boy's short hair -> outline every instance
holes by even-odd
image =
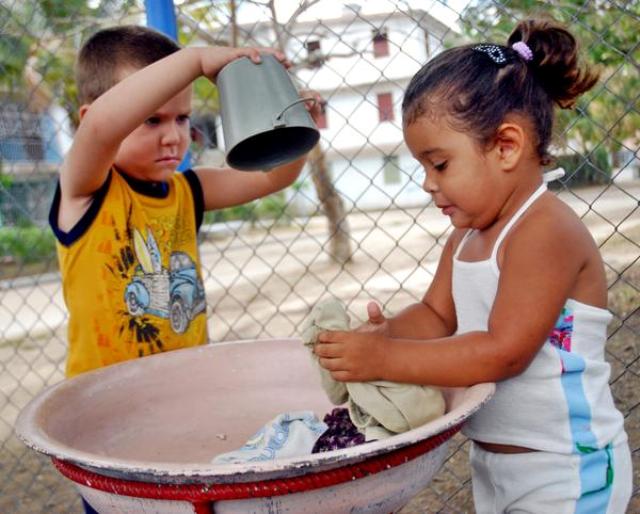
[[[180,49],[177,43],[158,31],[142,26],[125,25],[103,29],[95,33],[85,42],[80,51],[76,64],[76,81],[80,105],[91,103],[119,81],[119,72],[127,68],[140,69],[173,53]]]

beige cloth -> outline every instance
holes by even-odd
[[[365,440],[382,439],[418,427],[444,414],[445,404],[441,391],[433,387],[396,383],[385,381],[359,382],[339,382],[334,380],[328,371],[319,365],[318,358],[312,350],[319,333],[325,330],[349,330],[350,321],[342,303],[334,299],[329,299],[316,304],[302,327],[302,342],[312,351],[312,357],[320,372],[322,385],[332,403],[339,405],[346,402],[352,422],[365,436]]]

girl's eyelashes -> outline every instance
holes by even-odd
[[[181,115],[177,117],[177,121],[180,123],[188,123],[190,120],[190,116],[188,115]]]
[[[432,169],[438,172],[442,172],[446,169],[448,165],[448,161],[444,160],[439,162],[435,162],[430,159],[420,160],[421,164],[425,171]]]
[[[157,125],[160,121],[159,117],[155,116],[151,116],[145,120],[145,124],[150,125]]]

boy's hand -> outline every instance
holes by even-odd
[[[243,47],[244,48],[224,47],[206,47],[200,49],[200,57],[202,74],[214,82],[218,74],[225,65],[233,61],[242,57],[247,57],[255,63],[261,62],[260,54],[271,54],[283,64],[287,68],[292,65],[281,51],[271,48]]]
[[[305,107],[310,114],[314,122],[314,123],[318,124],[321,117],[325,113],[326,103],[327,103],[317,91],[304,89],[299,92],[299,96],[302,98],[311,98],[315,99],[315,103],[310,101],[304,103]]]
[[[329,370],[333,378],[340,381],[369,381],[382,379],[384,375],[385,356],[389,340],[380,334],[369,332],[326,331],[319,334],[318,341],[315,345],[314,352],[319,358],[319,362],[325,369]]]

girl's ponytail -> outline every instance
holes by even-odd
[[[522,21],[518,24],[508,39],[508,47],[520,41],[526,43],[533,55],[532,60],[528,63],[531,71],[553,101],[562,108],[569,108],[573,106],[580,95],[592,88],[598,79],[598,74],[588,69],[580,67],[578,61],[578,45],[573,35],[567,30],[554,22],[542,19]]]
[[[554,107],[569,108],[575,105],[577,98],[597,83],[598,74],[580,66],[578,62],[578,46],[575,38],[569,31],[553,21],[541,19],[523,21],[517,25],[505,46],[489,42],[461,46],[448,49],[437,55],[417,72],[407,88],[403,102],[403,123],[408,126],[421,116],[444,117],[458,130],[467,132],[486,148],[495,142],[496,131],[510,113],[527,117],[532,123],[532,143],[541,164],[546,165],[550,159],[548,151],[553,133]]]

